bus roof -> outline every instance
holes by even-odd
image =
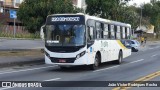
[[[101,17],[92,16],[82,13],[73,14],[69,14],[65,13],[67,14],[55,14],[49,15],[46,17],[52,16],[65,15],[84,15],[86,19],[92,19],[97,21],[102,22],[109,24],[113,24],[114,22],[114,25],[122,26],[131,27],[131,25],[129,24],[120,22],[107,19],[99,18]]]

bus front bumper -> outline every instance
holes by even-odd
[[[88,60],[87,55],[85,55],[79,58],[80,59],[72,58],[62,58],[64,59],[60,58],[56,58],[50,57],[50,58],[45,55],[45,63],[48,64],[56,65],[65,66],[70,66],[83,65],[89,65],[88,61],[86,60]]]

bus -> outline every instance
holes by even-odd
[[[45,63],[47,64],[51,64],[60,66],[61,70],[69,66],[84,65],[89,65],[86,67],[88,67],[93,70],[97,69],[100,64],[106,62],[113,61],[118,64],[122,63],[122,59],[127,57],[131,55],[131,49],[127,48],[126,47],[122,42],[121,40],[125,39],[130,39],[132,33],[131,32],[131,25],[129,24],[119,22],[100,18],[98,17],[82,14],[78,13],[80,14],[55,14],[47,16],[45,25],[41,29],[44,34],[42,38],[44,38],[45,42],[45,50],[44,48],[45,54]]]

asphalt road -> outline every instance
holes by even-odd
[[[94,71],[88,70],[86,66],[77,67],[73,67],[69,69],[65,70],[61,70],[58,66],[44,65],[27,66],[25,67],[13,68],[0,70],[0,81],[48,81],[134,81],[141,78],[156,72],[160,70],[160,46],[158,45],[154,45],[154,47],[149,47],[136,53],[132,53],[130,57],[123,59],[123,63],[121,65],[117,65],[110,63],[106,63],[102,65],[101,65],[99,69]],[[117,88],[115,87],[49,87],[51,88],[46,87],[44,88],[0,88],[2,90],[45,90],[94,90],[111,90]],[[136,87],[138,88],[129,88],[129,90],[159,90],[160,88],[156,87],[157,88],[151,87],[153,88],[149,87],[140,88]],[[160,75],[157,76],[152,78],[148,81],[160,81]],[[74,84],[74,82],[65,82],[65,84],[69,84],[70,85]]]

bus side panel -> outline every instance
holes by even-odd
[[[125,58],[131,55],[131,49],[126,48],[121,42],[120,40],[117,40],[117,44],[121,47],[119,48],[122,49],[123,54],[123,58]]]
[[[131,55],[131,49],[127,49],[123,50],[123,58],[125,58]]]
[[[92,46],[88,48],[87,51],[87,64],[89,65],[94,63],[95,53],[93,50],[94,50],[94,47]]]

